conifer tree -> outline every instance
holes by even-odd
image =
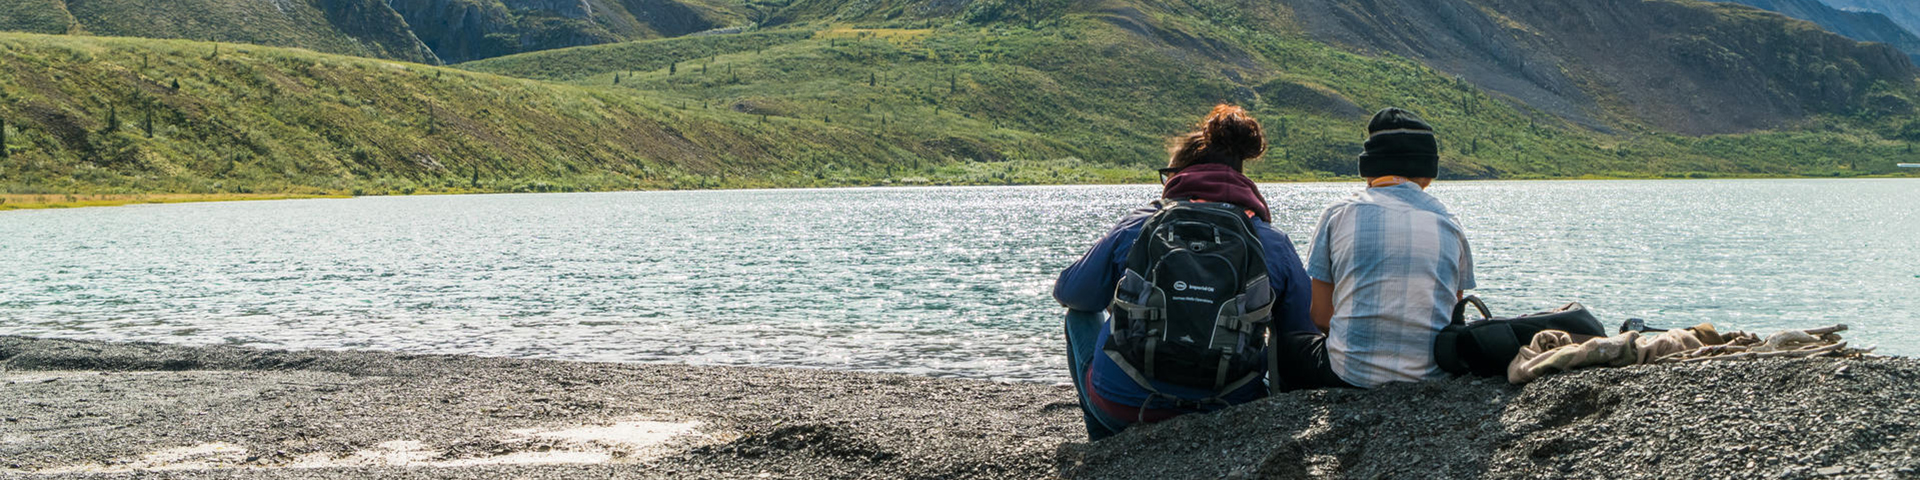
[[[102,133],[110,133],[116,131],[119,125],[117,114],[117,105],[110,104],[109,114],[106,121],[106,125]]]
[[[7,147],[7,142],[6,123],[4,118],[0,118],[0,159],[5,159],[9,157],[10,153]]]
[[[669,73],[670,76],[674,75],[677,71],[677,61],[670,62]]]
[[[177,79],[171,79],[170,89],[176,92],[180,89],[180,85]]]
[[[149,106],[146,110],[145,118],[143,124],[146,138],[150,139],[154,137],[153,109]]]
[[[870,72],[869,79],[868,84],[869,82],[869,87],[873,87],[877,86],[877,76],[874,72]]]

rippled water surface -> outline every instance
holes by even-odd
[[[1014,380],[1064,381],[1058,307],[1048,295],[1053,278],[1123,213],[1157,194],[1153,186],[734,191],[399,197],[161,205],[0,213],[0,334],[289,348],[370,349],[584,360],[814,367]],[[1432,191],[1459,214],[1475,247],[1482,295],[1502,314],[1516,314],[1580,300],[1613,322],[1635,315],[1669,327],[1711,321],[1725,329],[1758,330],[1849,323],[1859,343],[1877,343],[1884,353],[1920,355],[1920,182],[1907,180],[1444,182]],[[1304,253],[1320,208],[1360,187],[1344,183],[1263,185],[1280,226]]]

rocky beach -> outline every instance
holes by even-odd
[[[598,363],[369,352],[288,351],[0,337],[0,476],[28,478],[1499,478],[1910,478],[1919,470],[1920,362],[1905,358],[1779,360],[1628,367],[1557,374],[1522,388],[1494,379],[1465,378],[1363,391],[1296,392],[1208,415],[1185,417],[1088,445],[1070,387],[818,370]]]

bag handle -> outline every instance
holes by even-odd
[[[1455,305],[1451,318],[1451,323],[1455,325],[1466,325],[1465,316],[1467,305],[1471,304],[1475,306],[1484,319],[1492,319],[1493,317],[1488,308],[1481,299],[1474,295],[1468,295],[1463,298]]]

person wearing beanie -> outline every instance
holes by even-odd
[[[1100,440],[1136,423],[1151,423],[1190,413],[1208,412],[1265,397],[1269,389],[1264,381],[1255,381],[1221,391],[1183,386],[1151,378],[1143,386],[1121,364],[1102,351],[1111,339],[1113,324],[1106,311],[1114,301],[1132,249],[1151,217],[1162,209],[1163,201],[1130,212],[1074,264],[1061,273],[1052,294],[1068,311],[1065,321],[1070,373],[1078,390],[1090,440]],[[1318,331],[1309,320],[1311,285],[1297,251],[1288,236],[1272,225],[1271,209],[1255,184],[1243,174],[1243,165],[1263,155],[1265,144],[1260,125],[1243,108],[1220,104],[1201,122],[1196,131],[1174,138],[1167,167],[1161,170],[1163,186],[1159,199],[1225,204],[1244,213],[1265,266],[1265,274],[1270,292],[1270,319],[1260,323],[1278,331],[1309,333]],[[1265,367],[1257,370],[1264,378]]]
[[[1461,225],[1438,199],[1424,191],[1438,174],[1438,139],[1432,126],[1408,110],[1388,108],[1377,113],[1369,123],[1359,166],[1368,188],[1329,207],[1320,218],[1307,265],[1312,284],[1311,317],[1319,332],[1278,334],[1274,342],[1285,368],[1275,372],[1288,390],[1333,387],[1375,388],[1390,383],[1440,379],[1446,376],[1433,359],[1432,347],[1439,332],[1449,322],[1452,308],[1467,290],[1475,288],[1471,251]]]

